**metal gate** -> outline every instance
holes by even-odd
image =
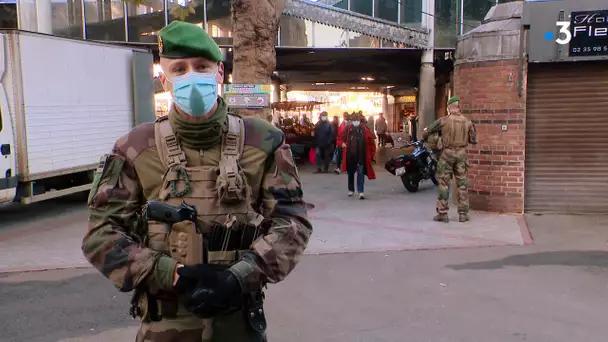
[[[528,85],[526,125],[525,210],[531,212],[586,214],[608,214],[608,61],[600,62],[583,62],[530,64],[528,75]]]

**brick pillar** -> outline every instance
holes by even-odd
[[[470,117],[476,126],[478,135],[478,145],[469,145],[469,186],[470,204],[473,209],[509,213],[522,213],[524,204],[525,129],[525,98],[526,76],[525,63],[519,59],[520,37],[520,30],[502,31],[483,30],[486,23],[472,33],[460,38],[456,49],[457,59],[454,72],[454,95],[461,96],[461,108],[464,114]],[[492,16],[490,21],[504,21],[505,13],[509,13],[512,19],[520,20],[521,14],[521,3],[509,3],[498,5],[491,9]],[[496,51],[500,51],[501,55],[495,55]],[[488,48],[479,49],[480,45]]]

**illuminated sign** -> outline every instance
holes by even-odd
[[[416,102],[416,97],[414,96],[398,96],[395,101],[398,103],[409,103]]]

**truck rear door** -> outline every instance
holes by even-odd
[[[14,161],[15,161],[14,155],[13,132],[10,117],[7,112],[4,112],[0,104],[0,204],[12,201],[15,196],[17,184],[17,179]]]
[[[0,204],[13,201],[16,194],[17,183],[16,154],[13,129],[7,96],[6,83],[10,83],[10,77],[4,77],[8,61],[8,57],[4,55],[10,49],[5,49],[5,39],[4,34],[0,34],[0,127]]]

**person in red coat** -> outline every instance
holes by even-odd
[[[336,137],[336,168],[334,172],[339,175],[341,172],[341,166],[343,155],[343,150],[342,146],[345,141],[342,140],[344,136],[344,132],[347,126],[350,125],[350,116],[347,112],[343,112],[343,120],[338,127]]]
[[[365,118],[361,115],[355,114],[351,116],[351,125],[345,127],[345,129],[341,132],[339,140],[343,149],[342,170],[348,173],[348,197],[353,196],[355,189],[355,173],[356,175],[356,183],[359,199],[365,199],[364,188],[365,175],[370,180],[376,179],[371,160],[375,158],[376,148],[373,134],[366,126]]]

